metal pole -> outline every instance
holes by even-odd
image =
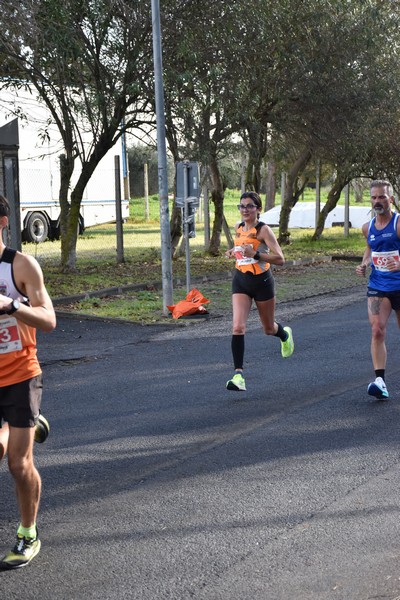
[[[344,236],[346,239],[349,235],[349,205],[350,187],[348,183],[345,187],[345,197],[344,218]]]
[[[188,165],[184,164],[184,190],[183,194],[184,198],[184,229],[185,247],[186,269],[186,282],[187,294],[190,290],[190,254],[189,231],[189,224],[188,220],[189,216],[188,197]]]
[[[121,202],[121,191],[120,168],[120,157],[116,154],[114,158],[115,170],[115,191],[116,213],[116,226],[117,248],[117,263],[124,263],[123,235],[122,215]]]
[[[148,162],[144,163],[144,185],[145,207],[145,220],[148,221],[150,217],[149,204],[149,197],[148,176]]]
[[[172,261],[171,250],[171,242],[169,216],[167,160],[165,132],[164,95],[162,73],[161,32],[159,0],[151,0],[152,14],[153,44],[154,77],[155,83],[155,98],[157,129],[158,167],[160,218],[161,244],[162,274],[163,304],[163,313],[168,314],[167,305],[173,305]]]

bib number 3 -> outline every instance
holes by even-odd
[[[13,317],[11,317],[6,319],[0,320],[0,354],[3,354],[15,351],[22,350],[22,344],[18,327],[17,320]]]

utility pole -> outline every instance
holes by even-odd
[[[116,224],[117,246],[117,263],[119,264],[124,262],[123,232],[123,223],[121,205],[121,183],[120,162],[120,158],[118,155],[114,155],[115,177],[115,186],[116,208]]]
[[[168,185],[167,162],[165,131],[164,94],[162,74],[162,60],[161,37],[160,12],[159,0],[151,0],[152,14],[153,54],[155,89],[155,98],[157,129],[158,171],[160,215],[161,247],[162,271],[163,309],[163,314],[168,314],[167,306],[173,304],[173,288],[172,267],[171,244],[168,197]]]

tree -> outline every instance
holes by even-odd
[[[223,0],[217,3],[210,0],[201,3],[193,0],[179,5],[175,11],[173,3],[164,8],[163,22],[165,62],[166,123],[169,146],[175,160],[189,159],[198,161],[206,166],[209,174],[211,198],[215,208],[215,214],[209,248],[211,254],[219,254],[222,229],[224,225],[223,203],[224,197],[224,181],[220,162],[229,155],[233,136],[240,131],[250,111],[249,93],[246,84],[246,73],[241,66],[242,58],[248,51],[258,19],[255,15],[259,2],[247,0],[233,3]],[[174,210],[177,220],[171,227],[171,232],[175,231],[175,241],[180,233],[179,217]]]
[[[382,100],[391,96],[389,81],[398,70],[392,58],[397,57],[397,15],[393,5],[371,0],[363,3],[355,1],[338,0],[327,3],[321,0],[311,4],[283,0],[275,4],[277,28],[272,32],[277,60],[279,80],[268,70],[269,60],[264,71],[271,76],[270,82],[261,78],[258,93],[260,100],[259,121],[268,126],[280,137],[289,157],[289,151],[296,156],[289,171],[291,175],[281,215],[279,238],[282,244],[291,241],[288,226],[291,209],[294,205],[301,189],[300,177],[309,160],[314,157],[333,164],[352,162],[361,139],[359,135],[353,135],[361,128],[365,136],[374,134],[373,123]],[[266,42],[271,43],[271,32],[265,27]],[[359,155],[365,154],[362,149],[368,138],[364,138],[364,144],[358,147]],[[298,18],[293,20],[295,11]]]
[[[143,85],[152,75],[151,16],[148,1],[102,0],[66,0],[61,4],[53,0],[11,0],[4,6],[3,15],[4,26],[0,34],[0,54],[7,57],[8,80],[2,83],[17,89],[21,81],[28,82],[48,108],[61,136],[65,151],[61,164],[61,184],[60,193],[61,215],[62,266],[69,270],[75,268],[77,230],[81,200],[86,186],[97,165],[127,129],[134,127],[139,128],[149,121],[150,98],[142,93]],[[68,190],[77,159],[80,163],[80,175],[68,199]]]

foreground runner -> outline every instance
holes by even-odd
[[[258,194],[254,192],[245,192],[241,197],[238,207],[241,212],[242,220],[236,226],[235,247],[225,253],[227,257],[236,257],[236,268],[232,283],[233,332],[231,345],[235,372],[232,378],[226,384],[227,390],[245,391],[246,386],[243,374],[244,348],[244,338],[247,320],[251,309],[253,298],[256,304],[265,334],[278,337],[281,341],[281,351],[283,358],[293,355],[294,345],[291,327],[284,327],[279,323],[275,322],[275,302],[274,279],[270,268],[271,264],[284,265],[284,257],[281,249],[271,228],[267,225],[259,221],[259,215],[262,207],[261,200]]]
[[[367,387],[368,394],[379,399],[388,399],[389,395],[385,381],[385,372],[387,356],[385,341],[387,323],[392,311],[396,312],[397,321],[400,327],[400,262],[399,258],[400,242],[400,223],[399,214],[393,212],[391,205],[394,201],[392,186],[387,180],[374,180],[370,185],[370,192],[372,208],[376,215],[369,223],[365,223],[362,228],[367,244],[361,264],[357,266],[356,273],[360,276],[365,276],[367,266],[371,266],[367,292],[368,302],[368,315],[372,330],[371,351],[372,360],[376,378]]]
[[[0,562],[0,569],[12,569],[25,566],[39,553],[40,545],[36,523],[41,491],[41,480],[33,460],[33,444],[35,436],[40,436],[42,425],[46,430],[46,420],[39,415],[42,391],[42,379],[41,370],[36,353],[36,328],[50,333],[57,323],[52,303],[44,284],[42,272],[36,260],[28,255],[6,248],[3,239],[3,232],[8,226],[10,210],[7,199],[0,195],[0,422],[6,421],[1,438],[3,453],[7,450],[9,469],[15,483],[17,501],[21,520],[17,532],[17,540],[15,546]]]

